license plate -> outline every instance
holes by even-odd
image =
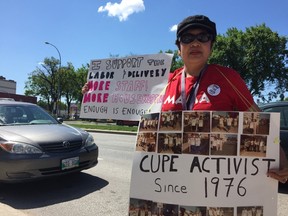
[[[61,162],[61,166],[62,170],[69,169],[76,167],[80,166],[79,165],[79,157],[75,157],[71,158],[63,159]]]

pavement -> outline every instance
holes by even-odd
[[[0,202],[0,215],[3,216],[26,216],[28,215],[19,210],[15,209],[8,205],[4,204]]]
[[[4,204],[0,202],[0,216],[28,216],[28,215],[21,211],[13,208],[8,205]],[[287,194],[283,194],[279,193],[278,196],[278,216],[287,216],[288,207],[287,206],[288,197]]]

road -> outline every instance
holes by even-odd
[[[99,163],[96,167],[76,175],[68,176],[64,178],[50,179],[37,182],[19,184],[15,185],[11,184],[0,184],[0,201],[30,216],[123,216],[127,215],[128,209],[131,170],[132,164],[134,147],[136,136],[130,135],[125,135],[101,133],[92,133],[100,148]],[[278,216],[288,216],[288,187],[281,189],[279,194],[278,211]]]

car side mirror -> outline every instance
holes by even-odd
[[[63,122],[63,118],[61,117],[57,117],[57,119],[56,120],[60,123],[62,124]]]

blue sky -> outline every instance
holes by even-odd
[[[77,68],[93,59],[108,58],[112,55],[126,56],[132,54],[153,54],[170,49],[176,50],[175,42],[175,31],[173,27],[188,15],[202,14],[206,15],[216,23],[218,34],[224,34],[228,28],[235,27],[242,30],[246,28],[264,23],[281,36],[288,36],[288,0],[243,0],[239,1],[225,0],[124,0],[113,0],[109,1],[99,0],[51,0],[47,1],[39,0],[0,0],[0,75],[17,82],[16,94],[24,94],[24,87],[30,73],[47,57],[59,57],[55,48],[44,43],[47,41],[56,46],[61,53],[62,65],[66,65],[69,61]]]

